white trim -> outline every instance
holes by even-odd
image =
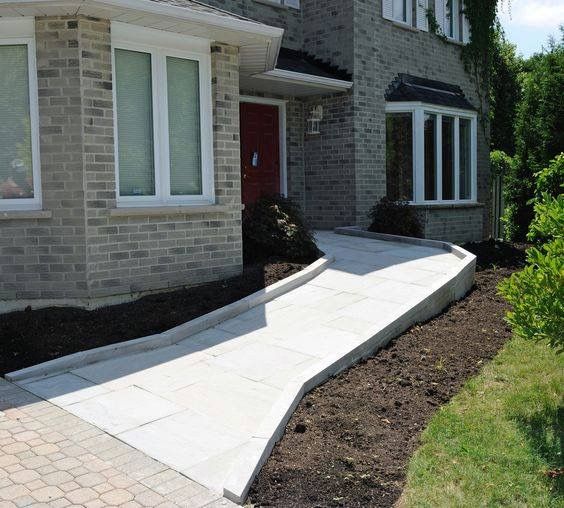
[[[151,29],[130,26],[126,26],[122,23],[112,23],[112,32],[117,31],[112,41],[112,65],[115,70],[115,48],[151,54],[153,106],[153,121],[155,188],[155,196],[120,196],[119,183],[119,160],[118,123],[116,86],[113,87],[114,105],[115,161],[116,197],[118,207],[174,206],[211,204],[215,203],[213,138],[213,111],[211,85],[211,54],[208,40],[181,36]],[[201,168],[202,174],[202,195],[173,196],[170,192],[170,171],[166,60],[168,56],[197,61],[199,65]],[[152,44],[146,44],[148,39]],[[195,48],[189,44],[194,43]]]
[[[40,149],[38,90],[36,58],[36,50],[34,32],[34,20],[29,18],[15,19],[9,18],[0,20],[0,27],[2,35],[0,46],[7,45],[26,45],[27,49],[29,94],[28,92],[30,115],[30,129],[32,157],[33,198],[11,199],[0,199],[0,210],[4,211],[29,210],[40,210],[42,206],[42,195]],[[22,37],[15,36],[20,30],[26,36]]]
[[[346,91],[352,88],[354,82],[301,73],[279,69],[274,69],[274,70],[259,74],[252,75],[254,78],[275,80],[302,85],[328,89],[336,91]]]
[[[282,195],[287,197],[288,193],[287,176],[287,131],[286,108],[287,101],[285,100],[268,98],[253,96],[239,96],[239,103],[251,103],[277,106],[279,109],[279,129],[280,143],[279,147],[280,155],[280,191]]]
[[[414,205],[453,204],[470,204],[477,203],[477,112],[455,108],[450,108],[417,102],[386,103],[385,113],[412,113],[413,131],[413,180],[414,184],[413,199],[410,203]],[[442,200],[442,116],[454,117],[454,154],[455,192],[453,200]],[[424,165],[425,155],[424,150],[425,146],[424,137],[424,114],[432,114],[436,116],[435,135],[435,153],[436,173],[435,177],[436,195],[436,200],[425,200],[425,169]],[[460,199],[460,135],[459,122],[460,118],[470,119],[471,123],[471,199]]]

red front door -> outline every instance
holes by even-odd
[[[251,103],[240,103],[241,139],[242,201],[244,205],[252,205],[260,196],[280,194],[280,154],[279,109],[275,106]]]

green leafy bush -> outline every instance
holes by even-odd
[[[544,192],[541,197],[535,204],[535,217],[531,223],[527,237],[530,241],[537,242],[549,241],[552,239],[557,238],[562,236],[564,227],[564,194],[561,194],[557,197],[552,197],[548,192]]]
[[[540,248],[531,248],[527,253],[528,266],[522,271],[514,274],[500,285],[501,293],[514,309],[507,314],[507,320],[511,325],[515,334],[521,337],[538,341],[545,340],[560,352],[564,351],[564,238],[558,238]]]
[[[564,189],[564,153],[560,153],[551,161],[547,167],[535,175],[536,181],[536,193],[537,197],[541,197],[545,193],[555,197],[562,193]]]
[[[524,270],[513,275],[500,285],[500,292],[513,307],[512,311],[508,313],[507,319],[516,334],[526,339],[545,340],[560,352],[564,351],[564,194],[554,197],[544,191],[540,199],[535,202],[535,217],[531,224],[528,236],[530,240],[548,242],[540,247],[531,248],[527,253],[527,265]],[[541,182],[540,189],[546,184]]]
[[[256,261],[276,257],[295,262],[311,262],[319,257],[319,251],[315,243],[313,233],[306,223],[305,219],[299,206],[290,199],[281,196],[261,197],[257,202],[246,209],[243,218],[243,241],[245,262]]]
[[[422,237],[422,227],[416,209],[408,204],[406,201],[393,201],[384,196],[369,212],[371,223],[368,230],[373,232],[412,237]]]

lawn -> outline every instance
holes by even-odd
[[[564,384],[564,355],[559,356],[545,344],[527,342],[521,339],[513,338],[480,375],[470,380],[459,394],[436,414],[422,435],[422,444],[409,463],[407,485],[400,503],[401,507],[420,506],[439,507],[514,506],[549,507],[564,506],[562,449],[564,414],[562,391]]]

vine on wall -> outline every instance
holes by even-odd
[[[497,22],[497,6],[505,0],[464,0],[464,6],[463,11],[468,19],[471,30],[470,42],[464,45],[461,52],[461,56],[466,70],[471,76],[475,86],[479,102],[478,107],[484,134],[487,134],[489,121],[488,100],[490,89],[490,79],[493,64],[492,53],[494,47]],[[428,9],[427,13],[430,31],[445,42],[449,41],[436,19],[433,10]]]

